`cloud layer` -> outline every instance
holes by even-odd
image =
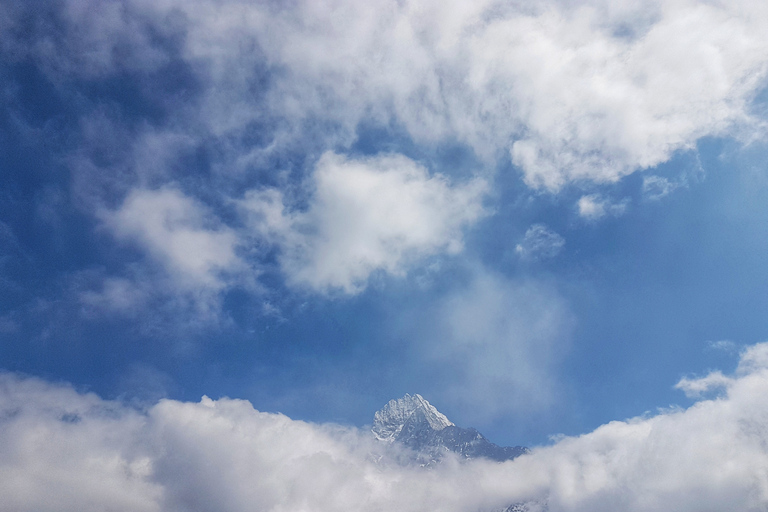
[[[768,343],[746,348],[734,376],[712,375],[699,380],[685,379],[679,387],[699,390],[714,382],[725,391],[718,398],[700,401],[687,409],[664,410],[655,415],[612,422],[580,437],[569,437],[502,465],[478,460],[466,463],[450,462],[431,470],[401,465],[364,431],[296,421],[282,415],[255,411],[248,401],[204,398],[197,404],[164,399],[144,413],[66,387],[5,374],[0,379],[0,488],[4,497],[0,511],[128,510],[133,511],[221,510],[234,512],[257,509],[267,511],[423,510],[436,509],[450,511],[489,510],[509,503],[531,500],[547,504],[549,511],[646,512],[665,510],[692,512],[732,510],[759,511],[768,506],[768,407],[764,398],[768,392]]]

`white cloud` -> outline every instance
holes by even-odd
[[[599,194],[589,194],[581,197],[577,203],[578,212],[580,216],[588,220],[597,220],[607,215],[614,216],[621,216],[626,210],[628,203],[627,199],[617,203],[612,202],[611,200],[603,197]]]
[[[683,378],[676,384],[675,388],[680,389],[689,397],[696,398],[710,391],[715,390],[724,389],[727,385],[731,383],[731,379],[723,375],[720,371],[713,372],[702,378]]]
[[[347,293],[356,293],[364,288],[372,272],[383,271],[395,275],[403,275],[413,263],[427,256],[443,253],[456,254],[463,248],[463,229],[473,223],[486,213],[482,201],[488,186],[483,180],[474,180],[462,185],[453,185],[441,174],[430,175],[425,168],[404,156],[391,155],[354,159],[327,152],[319,160],[312,179],[313,191],[307,211],[288,211],[279,191],[271,189],[250,192],[241,204],[247,210],[253,230],[281,246],[281,266],[293,284],[321,291],[340,289]]]
[[[768,343],[762,343],[747,347],[741,352],[739,364],[737,368],[737,374],[742,375],[749,375],[753,373],[764,371],[768,366]]]
[[[176,55],[153,41],[153,33],[182,41],[180,57],[191,66],[202,92],[199,100],[176,111],[195,132],[203,126],[233,154],[224,158],[236,169],[243,162],[260,162],[258,154],[276,153],[300,133],[324,149],[352,143],[359,121],[397,122],[419,143],[462,141],[490,160],[507,150],[530,186],[555,190],[574,181],[612,182],[638,169],[650,168],[669,159],[677,151],[694,148],[696,140],[708,135],[754,135],[758,122],[750,117],[750,102],[765,79],[768,66],[768,13],[763,3],[743,0],[715,3],[701,0],[560,2],[556,0],[503,4],[497,1],[397,1],[304,0],[281,6],[235,0],[128,0],[120,5],[83,6],[83,2],[70,0],[63,12],[65,26],[56,39],[46,33],[27,48],[9,36],[2,41],[8,51],[27,53],[41,61],[57,83],[72,75],[99,76],[125,71],[155,71]],[[230,138],[265,120],[270,122],[272,139],[262,145],[228,145]],[[18,9],[8,9],[8,27],[21,23]]]
[[[509,6],[494,1],[466,2],[396,2],[385,0],[363,3],[339,1],[299,2],[282,9],[247,7],[240,3],[199,1],[190,10],[189,57],[211,63],[210,114],[222,131],[262,114],[247,102],[248,77],[237,61],[255,58],[242,52],[242,40],[252,40],[280,72],[267,95],[270,112],[297,127],[304,120],[322,119],[340,126],[331,136],[344,143],[353,140],[356,123],[365,118],[400,122],[418,142],[430,142],[458,139],[490,159],[508,149],[529,185],[555,190],[572,181],[612,182],[638,169],[652,167],[670,158],[675,151],[690,149],[702,136],[726,134],[736,126],[749,126],[749,100],[765,78],[768,48],[768,14],[759,2],[712,3],[689,0],[662,2],[525,3]],[[222,95],[237,99],[223,109]]]
[[[528,259],[539,259],[551,258],[557,255],[562,249],[565,244],[565,240],[562,236],[546,227],[544,224],[533,224],[526,232],[522,242],[516,245],[515,251],[521,258]]]
[[[80,394],[69,388],[54,386],[32,379],[21,380],[8,375],[0,375],[0,493],[3,497],[0,508],[3,512],[48,511],[93,511],[106,510],[148,512],[159,512],[162,487],[150,481],[152,462],[145,443],[138,437],[147,419],[136,412],[102,400],[92,394]]]
[[[477,496],[471,489],[482,489],[480,475],[463,482],[456,465],[432,472],[415,467],[399,467],[393,459],[377,457],[384,446],[375,444],[372,438],[353,429],[295,421],[282,415],[258,412],[247,401],[224,399],[214,401],[204,397],[198,404],[163,400],[142,415],[120,404],[34,380],[1,375],[0,382],[0,488],[4,498],[0,506],[2,512],[49,511],[178,511],[226,510],[232,512],[251,510],[275,511],[312,510],[320,511],[383,510],[421,511],[433,507],[456,512],[477,505],[499,504],[498,491],[490,490],[487,496]]]
[[[164,399],[144,413],[66,387],[5,375],[0,376],[0,511],[149,511],[258,510],[273,511],[312,510],[320,512],[359,510],[445,511],[488,510],[521,500],[538,499],[552,512],[655,512],[662,509],[680,512],[762,511],[768,504],[768,345],[760,344],[745,350],[739,372],[723,379],[724,393],[716,399],[699,401],[688,409],[669,409],[652,416],[612,422],[580,437],[560,437],[553,446],[536,448],[530,454],[502,464],[477,460],[462,464],[450,463],[428,470],[397,465],[396,458],[379,458],[387,448],[376,444],[363,431],[296,421],[282,415],[258,412],[247,401],[203,398],[198,404]]]
[[[223,287],[239,287],[258,292],[254,277],[259,270],[245,268],[216,275],[217,280],[214,284],[195,280],[163,265],[159,265],[151,258],[140,258],[126,266],[125,270],[116,275],[98,267],[70,275],[68,298],[77,304],[77,313],[87,320],[105,318],[131,320],[134,329],[142,335],[171,344],[175,350],[183,352],[191,348],[189,339],[194,339],[207,330],[221,328],[231,325],[232,319],[222,311],[226,291]],[[75,310],[67,309],[71,314]]]
[[[128,128],[124,118],[153,116],[102,107],[83,113],[70,157],[76,196],[114,197],[130,187],[138,188],[112,218],[116,234],[138,242],[187,286],[222,287],[221,272],[238,266],[236,233],[223,225],[166,230],[162,218],[136,213],[133,201],[170,201],[165,212],[188,211],[190,226],[212,218],[193,198],[177,199],[162,183],[172,183],[198,148],[207,148],[221,197],[230,197],[287,158],[287,151],[317,155],[331,148],[341,154],[355,141],[360,126],[397,126],[418,145],[466,144],[490,165],[508,153],[530,186],[555,191],[569,183],[612,182],[638,169],[653,167],[707,135],[755,136],[762,122],[750,116],[750,101],[765,81],[768,50],[768,12],[762,2],[674,0],[663,2],[577,2],[417,1],[302,0],[285,4],[231,0],[133,0],[104,4],[68,0],[46,11],[60,26],[19,39],[25,17],[32,15],[21,3],[4,7],[2,47],[13,58],[34,61],[65,97],[93,95],[77,89],[83,81],[133,77],[140,94],[163,118]],[[319,290],[359,291],[376,270],[401,275],[416,258],[458,249],[461,229],[477,218],[477,211],[458,214],[452,200],[478,207],[470,187],[446,185],[438,176],[405,179],[406,172],[364,173],[351,167],[380,167],[395,157],[381,156],[367,160],[324,163],[330,170],[317,169],[317,192],[308,212],[286,211],[282,195],[254,209],[277,205],[288,228],[272,230],[283,234],[281,263],[293,282]],[[387,190],[411,190],[402,211],[424,200],[413,212],[422,223],[401,230],[398,219],[378,219],[391,197],[373,194],[364,182],[345,190],[332,180],[341,175],[378,177]],[[586,195],[579,203],[579,213],[589,218],[620,214],[627,203],[612,204],[598,195]],[[370,212],[346,219],[350,228],[338,229],[342,207],[362,213],[348,193],[369,194]],[[668,193],[671,183],[649,177],[645,192],[657,196]],[[104,123],[88,123],[87,116],[104,116]],[[434,215],[447,204],[448,215]]]
[[[169,274],[176,277],[178,283],[185,287],[216,289],[223,287],[222,273],[240,271],[244,264],[236,254],[237,236],[235,232],[222,224],[205,206],[175,189],[165,188],[157,190],[140,189],[132,191],[117,210],[103,214],[105,224],[118,238],[136,243],[165,267]],[[115,280],[105,292],[119,302],[126,300],[124,283]]]

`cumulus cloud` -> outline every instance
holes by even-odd
[[[162,510],[158,501],[162,493],[162,487],[150,481],[152,459],[145,443],[138,442],[137,434],[146,422],[146,417],[134,411],[103,400],[92,394],[80,394],[67,387],[55,386],[33,379],[20,379],[4,374],[0,379],[0,429],[3,433],[0,445],[0,494],[4,495],[0,508],[3,512],[20,511],[130,510],[156,512]]]
[[[237,236],[233,230],[223,225],[204,205],[175,189],[164,188],[157,190],[133,190],[117,210],[103,214],[106,227],[111,229],[118,238],[138,244],[161,264],[185,286],[217,289],[223,286],[222,274],[240,270],[244,264],[236,254]],[[106,283],[105,291],[117,305],[131,300],[124,282],[112,280]]]
[[[768,390],[768,368],[754,366],[727,381],[724,397],[702,401],[685,410],[677,409],[663,412],[653,417],[610,423],[587,435],[562,441],[553,447],[537,452],[531,460],[538,467],[558,474],[550,483],[550,502],[552,510],[606,510],[647,511],[669,509],[685,511],[703,510],[760,510],[768,504],[767,452],[766,445],[768,410],[760,397]],[[746,359],[764,360],[768,347],[762,343],[743,354]]]
[[[761,511],[768,505],[768,404],[768,343],[745,349],[737,374],[719,377],[725,392],[716,399],[699,401],[687,409],[664,410],[655,415],[608,423],[583,436],[561,438],[551,446],[534,448],[531,453],[502,464],[478,460],[461,463],[449,460],[430,470],[400,464],[366,433],[352,428],[299,422],[282,415],[256,411],[248,401],[204,398],[196,404],[164,399],[144,412],[63,386],[5,374],[0,377],[0,485],[3,497],[0,511],[90,510],[143,511],[263,510],[268,511],[309,510],[323,511],[426,510],[464,511],[491,510],[508,504],[533,500],[554,512],[653,512],[670,509],[682,512]]]
[[[281,265],[293,284],[321,291],[339,289],[347,293],[360,292],[373,272],[382,271],[395,275],[403,275],[411,264],[427,256],[443,253],[454,254],[462,249],[463,229],[476,221],[486,213],[482,203],[487,187],[484,181],[478,179],[455,186],[440,174],[431,175],[423,166],[401,155],[391,155],[354,159],[333,153],[325,153],[318,162],[312,180],[312,193],[308,209],[304,211],[289,211],[279,190],[271,189],[251,191],[241,203],[251,220],[251,225],[255,231],[281,248]]]
[[[615,216],[619,216],[623,214],[627,208],[628,202],[626,199],[620,202],[613,202],[609,199],[605,198],[599,194],[589,194],[581,197],[577,203],[577,210],[580,216],[588,220],[596,220],[605,217],[606,215]]]
[[[534,224],[527,230],[521,243],[516,245],[515,251],[521,258],[528,259],[543,259],[555,257],[562,249],[565,244],[565,240],[562,236],[546,227],[544,224]]]

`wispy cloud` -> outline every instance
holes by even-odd
[[[718,340],[716,341],[707,341],[707,348],[711,350],[715,350],[727,352],[737,352],[740,346],[735,342],[731,340]]]
[[[429,143],[455,137],[488,157],[508,150],[531,186],[555,190],[572,181],[612,182],[634,171],[664,162],[677,150],[692,148],[697,139],[708,134],[722,134],[735,124],[749,124],[749,99],[765,77],[764,54],[768,44],[759,7],[744,3],[717,6],[688,1],[654,5],[629,3],[567,6],[554,2],[521,9],[498,9],[495,2],[450,2],[421,2],[416,5],[379,1],[362,6],[344,2],[328,4],[298,3],[295,8],[271,12],[200,3],[219,16],[196,16],[189,49],[195,56],[214,62],[217,69],[232,69],[242,53],[220,33],[227,31],[251,37],[269,59],[286,71],[268,94],[272,111],[299,126],[304,119],[327,119],[340,129],[333,136],[347,139],[363,117],[385,122],[396,118],[417,141]],[[228,95],[238,90],[243,72],[214,76]]]
[[[554,289],[542,283],[510,280],[490,272],[478,270],[465,286],[459,287],[443,299],[434,317],[428,315],[424,317],[427,342],[423,349],[428,360],[446,369],[443,381],[436,382],[434,392],[443,402],[463,411],[477,422],[489,421],[512,411],[536,414],[549,410],[557,403],[560,391],[557,373],[558,365],[569,349],[569,339],[573,320],[567,304]]]
[[[615,202],[598,194],[589,194],[581,197],[577,203],[577,211],[582,218],[589,220],[597,220],[606,216],[620,216],[625,212],[629,202],[627,198],[619,202]]]
[[[527,230],[521,243],[516,245],[515,251],[521,258],[528,259],[545,259],[554,257],[561,251],[565,244],[565,240],[562,236],[546,227],[544,224],[534,224]]]
[[[80,292],[80,300],[86,307],[95,309],[101,313],[107,311],[130,315],[144,308],[149,300],[147,296],[150,291],[142,288],[137,281],[119,277],[107,277],[102,279],[98,289],[88,288]]]
[[[646,198],[653,201],[659,200],[665,197],[684,185],[684,182],[671,181],[665,177],[654,175],[643,177],[642,192]]]

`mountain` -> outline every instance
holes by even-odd
[[[458,427],[420,395],[407,394],[399,399],[391,400],[380,410],[375,413],[372,431],[377,439],[384,442],[401,444],[413,450],[419,462],[429,465],[439,462],[447,453],[452,452],[466,459],[482,457],[500,462],[512,459],[527,452],[527,448],[519,446],[511,447],[501,447],[489,441],[475,429]]]

